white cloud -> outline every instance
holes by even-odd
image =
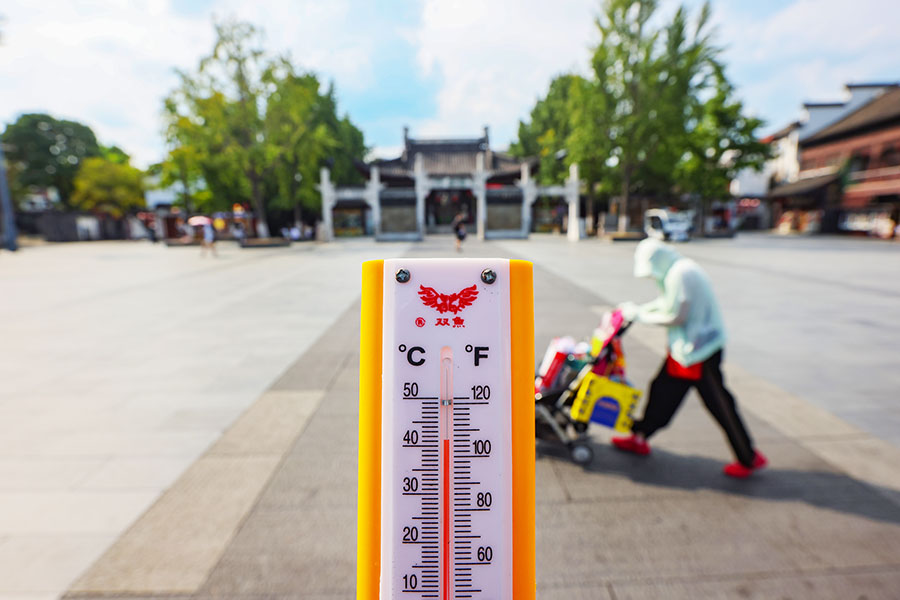
[[[365,158],[366,160],[383,159],[394,159],[401,155],[404,149],[404,145],[392,145],[388,146],[379,146],[373,147]]]
[[[413,133],[417,135],[477,135],[485,124],[492,126],[492,145],[499,147],[515,138],[518,119],[526,117],[537,98],[545,93],[551,79],[561,72],[585,69],[595,29],[593,19],[598,3],[594,0],[562,0],[552,3],[539,0],[497,0],[490,2],[479,0],[427,0],[424,5],[422,24],[414,33],[419,63],[425,74],[439,73],[442,82],[437,94],[437,114],[419,124]]]
[[[753,15],[750,5],[716,5],[716,19],[720,27],[720,41],[728,45],[726,56],[732,74],[738,74],[737,83],[749,109],[768,120],[767,130],[774,130],[799,117],[802,101],[839,100],[844,98],[843,84],[873,81],[900,81],[900,38],[896,34],[896,26],[900,21],[900,3],[875,0],[856,0],[850,5],[844,0],[797,0],[767,15]]]
[[[246,19],[265,28],[267,49],[276,52],[290,50],[295,60],[307,68],[312,68],[348,87],[373,85],[368,66],[374,32],[359,31],[343,26],[349,10],[349,0],[294,2],[290,0],[250,3],[237,0],[220,0],[209,12],[189,16],[175,11],[175,0],[87,1],[46,0],[39,4],[23,2],[0,9],[5,18],[0,56],[0,77],[4,83],[0,100],[0,122],[11,122],[20,113],[42,111],[83,122],[92,127],[102,143],[121,145],[141,166],[160,160],[164,154],[161,116],[162,98],[178,83],[173,68],[194,69],[213,44],[211,15]]]
[[[43,111],[88,123],[103,143],[123,145],[142,164],[158,159],[161,148],[160,123],[161,98],[176,82],[172,67],[189,67],[202,50],[211,46],[211,28],[201,19],[173,18],[163,2],[147,1],[110,3],[104,6],[83,2],[44,2],[40,10],[20,5],[5,8],[4,44],[0,49],[0,68],[5,84],[0,100],[0,119],[9,122],[22,112]]]
[[[0,122],[8,122],[24,111],[44,111],[89,123],[104,143],[122,145],[142,166],[162,158],[161,99],[177,82],[172,68],[193,69],[212,44],[211,15],[234,16],[259,24],[266,32],[266,49],[275,52],[290,51],[296,62],[336,81],[339,90],[361,95],[380,86],[406,86],[407,72],[389,81],[375,81],[379,49],[398,36],[413,44],[423,79],[439,81],[434,90],[434,115],[409,121],[413,135],[477,135],[485,124],[492,126],[492,145],[500,148],[515,137],[518,118],[525,118],[554,75],[568,71],[587,72],[591,44],[597,42],[593,18],[600,0],[492,0],[423,0],[420,14],[392,14],[360,0],[269,0],[262,2],[215,0],[209,10],[185,14],[177,10],[179,0],[7,0],[0,11],[5,18],[0,56]],[[844,0],[797,0],[769,13],[748,3],[716,3],[714,13],[731,72],[749,108],[769,120],[770,129],[798,115],[801,100],[837,98],[844,82],[900,78],[900,37],[894,33],[900,18],[900,3],[856,0],[850,9]],[[665,0],[663,9],[670,13],[678,0]],[[375,127],[378,116],[358,124]]]

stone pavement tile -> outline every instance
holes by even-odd
[[[67,534],[79,534],[100,535],[113,534],[126,528],[134,519],[134,515],[143,512],[159,496],[156,491],[136,491],[104,492],[66,490],[62,491],[6,492],[0,493],[0,536],[41,534],[55,536]]]
[[[900,448],[900,407],[889,409],[882,406],[864,407],[857,408],[854,404],[853,408],[836,408],[832,411],[840,418],[848,420],[866,431],[870,431],[880,438]]]
[[[252,456],[248,457],[206,456],[197,461],[123,536],[70,589],[75,592],[93,592],[104,593],[154,591],[160,593],[192,592],[200,586],[232,536],[237,525],[252,505],[260,490],[279,461],[279,456]]]
[[[48,535],[0,536],[0,597],[7,595],[14,597],[46,593],[55,597],[59,590],[64,589],[84,568],[84,556],[98,556],[115,538],[114,534],[108,535],[76,535],[60,536]]]
[[[544,460],[537,460],[535,465],[536,467],[536,504],[553,504],[563,502],[571,499],[557,472],[558,462],[562,461]],[[561,452],[564,461],[566,455]]]
[[[358,377],[359,367],[359,358],[357,352],[346,356],[342,362],[341,368],[334,379],[330,389],[334,393],[342,393],[357,394],[359,383]],[[358,402],[344,403],[344,407],[357,409]]]
[[[356,301],[334,321],[333,325],[329,328],[310,346],[314,350],[303,355],[303,368],[297,368],[293,365],[282,373],[271,386],[271,390],[290,389],[324,389],[332,384],[346,364],[347,356],[358,354],[359,310],[360,303]]]
[[[769,421],[776,424],[782,433],[793,438],[835,436],[859,436],[860,430],[823,409],[811,405],[806,401],[786,392],[772,383],[755,376],[735,365],[726,365],[726,379],[739,386],[747,400],[748,407],[758,413],[765,414]]]
[[[334,436],[323,435],[320,443],[304,440],[284,462],[267,487],[257,506],[259,510],[268,510],[294,508],[301,511],[309,507],[323,507],[332,506],[344,508],[356,507],[357,454],[354,443],[348,439],[346,433],[354,423],[332,423],[337,419],[321,418],[310,424],[311,428],[327,430],[326,423],[330,426],[336,426]]]
[[[571,584],[562,586],[549,586],[538,584],[536,596],[537,600],[617,600],[610,590],[608,585],[602,586],[577,585],[573,581]]]
[[[37,451],[43,455],[50,455],[72,457],[109,456],[183,456],[196,457],[218,436],[219,432],[198,431],[188,432],[158,432],[144,431],[120,432],[116,431],[104,432],[80,432],[75,431],[60,436]]]
[[[264,393],[235,423],[121,539],[72,588],[72,592],[137,592],[151,590],[163,593],[195,591],[204,581],[286,452],[294,442],[322,398],[321,391],[298,391],[284,390]]]
[[[790,572],[811,559],[802,545],[773,546],[779,537],[747,519],[735,519],[734,507],[707,493],[691,498],[655,498],[651,501],[629,500],[613,500],[602,502],[584,502],[537,506],[537,576],[541,585],[564,586],[577,582],[581,585],[601,587],[613,578],[642,580],[648,578],[679,576],[687,572],[693,576],[731,574],[749,574],[762,571]],[[771,510],[768,505],[760,510]]]
[[[180,408],[168,413],[160,423],[158,427],[163,430],[170,431],[184,431],[201,430],[224,431],[243,411],[243,407],[237,406],[224,406],[219,408]]]
[[[219,596],[246,595],[301,595],[327,594],[352,598],[355,592],[355,564],[356,514],[355,506],[346,506],[303,510],[259,511],[252,513],[199,593]]]
[[[119,490],[150,489],[155,490],[168,488],[181,474],[185,469],[183,458],[171,458],[139,457],[137,458],[114,458],[107,461],[88,477],[83,477],[78,486],[78,490]]]
[[[345,353],[337,350],[329,352],[314,352],[310,358],[308,368],[303,370],[290,369],[281,375],[277,381],[269,389],[278,390],[284,389],[299,390],[323,389],[328,387],[341,369]]]
[[[279,455],[290,447],[322,399],[323,393],[319,391],[270,391],[263,394],[209,450],[209,455]]]
[[[803,440],[804,445],[814,451],[832,464],[847,471],[877,487],[884,488],[896,499],[900,494],[900,449],[883,440],[872,438],[862,438],[858,439],[841,439]]]
[[[638,457],[618,452],[607,446],[595,447],[595,460],[587,470],[572,464],[561,454],[544,454],[538,461],[552,466],[568,498],[575,502],[600,502],[620,499],[646,501],[667,498],[692,499],[697,502],[721,503],[724,496],[746,502],[773,501],[772,511],[783,510],[782,505],[797,503],[809,510],[825,509],[825,516],[835,512],[892,523],[900,521],[900,512],[892,502],[875,492],[870,485],[836,470],[806,449],[792,442],[783,441],[768,447],[771,466],[747,481],[738,481],[725,477],[721,472],[723,461],[721,452],[697,445],[683,448],[656,448],[652,457]]]
[[[18,458],[14,459],[0,458],[0,492],[9,491],[63,490],[73,488],[101,470],[107,462],[104,458],[96,458],[70,459],[59,457],[36,457],[28,459]]]
[[[137,594],[107,594],[100,596],[105,600],[159,600],[161,597],[148,592]],[[87,594],[79,592],[75,592],[69,591],[62,595],[61,598],[68,599],[88,598],[99,597],[94,594]],[[167,594],[163,597],[167,600],[195,600],[196,596],[184,594]]]
[[[801,573],[785,575],[762,575],[714,580],[632,583],[613,583],[611,587],[617,600],[700,599],[769,600],[773,599],[810,600],[896,600],[900,586],[900,572],[896,569],[864,570],[858,572],[848,571],[833,573]]]
[[[835,568],[891,566],[900,570],[900,515],[893,503],[875,494],[858,493],[852,496],[836,494],[834,498],[821,498],[816,501],[778,500],[769,503],[731,496],[727,502],[733,509],[734,518],[747,521],[770,537],[771,552],[776,553],[787,547],[802,547],[806,556],[799,561],[801,568]]]

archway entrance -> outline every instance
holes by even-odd
[[[475,198],[470,189],[453,189],[449,190],[434,190],[426,198],[425,205],[426,229],[427,233],[452,233],[452,223],[457,214],[461,212],[467,216],[466,223],[468,228],[473,232],[475,225]]]

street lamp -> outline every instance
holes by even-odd
[[[5,165],[5,160],[3,152],[3,144],[0,142],[0,210],[2,210],[3,238],[3,246],[12,251],[17,251],[17,235],[15,221],[7,179]]]

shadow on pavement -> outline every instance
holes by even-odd
[[[623,453],[605,444],[591,443],[594,451],[594,461],[582,469],[585,477],[623,477],[638,485],[684,491],[705,490],[749,498],[773,501],[794,501],[807,503],[813,506],[893,524],[900,524],[900,509],[890,498],[898,496],[896,491],[874,486],[837,472],[784,469],[771,466],[745,480],[731,479],[721,473],[723,461],[701,456],[676,454],[657,447],[648,458]],[[572,464],[565,449],[559,446],[539,441],[537,447],[537,460],[549,460]],[[599,481],[597,489],[603,489]]]

